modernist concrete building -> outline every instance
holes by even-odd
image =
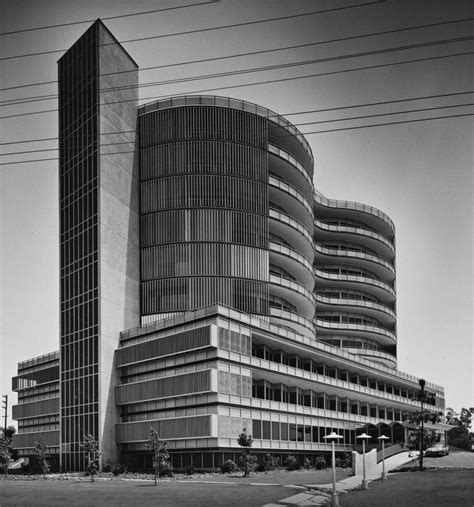
[[[151,425],[168,441],[174,468],[215,468],[239,452],[236,437],[245,428],[253,437],[256,454],[293,455],[310,458],[330,448],[323,437],[332,430],[342,435],[338,450],[352,450],[357,432],[367,430],[374,438],[383,432],[394,442],[406,440],[405,412],[419,411],[417,378],[397,370],[395,266],[395,228],[388,215],[368,205],[327,199],[313,187],[313,156],[306,138],[285,118],[261,106],[231,98],[192,95],[157,101],[137,108],[137,65],[99,20],[59,60],[60,302],[60,351],[21,363],[13,385],[20,395],[13,412],[20,425],[13,444],[26,456],[43,433],[66,471],[83,468],[81,445],[85,432],[97,437],[102,455],[140,469],[152,464],[146,442]],[[427,381],[426,390],[434,395],[432,410],[444,409],[444,389]]]

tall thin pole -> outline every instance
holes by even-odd
[[[385,480],[386,477],[385,472],[385,464],[384,447],[384,440],[382,440],[382,478],[381,476],[382,481]]]
[[[4,399],[5,397],[4,404],[4,427],[3,436],[6,437],[7,427],[7,419],[8,401],[8,395],[3,395]]]
[[[365,452],[365,437],[363,440],[363,478],[362,485],[363,489],[367,489],[366,471]]]
[[[336,492],[336,478],[335,459],[335,442],[336,441],[332,440],[332,469],[333,489],[333,493],[335,496]]]
[[[423,471],[423,463],[424,431],[424,408],[423,404],[424,400],[424,395],[425,379],[419,379],[420,391],[421,413],[421,430],[420,441],[419,462],[420,470]]]

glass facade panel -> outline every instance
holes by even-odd
[[[59,61],[59,136],[60,250],[60,337],[61,359],[61,416],[62,420],[61,443],[64,455],[63,468],[76,471],[82,467],[82,455],[79,445],[87,432],[98,436],[98,222],[98,158],[97,49],[98,25],[94,25]]]

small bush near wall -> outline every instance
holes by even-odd
[[[318,470],[326,469],[327,467],[327,463],[325,458],[323,457],[325,456],[317,456],[315,459],[314,464],[314,468],[316,468]]]
[[[285,466],[287,470],[291,471],[296,470],[300,470],[301,466],[297,459],[292,455],[287,456],[287,457],[284,462],[284,466]]]
[[[227,460],[222,464],[221,468],[221,472],[224,473],[232,473],[236,472],[240,469],[239,468],[236,463],[232,460]]]
[[[269,471],[273,471],[277,470],[280,466],[280,460],[278,457],[274,457],[272,454],[268,453],[265,456],[263,463],[258,466],[257,471],[262,472]]]

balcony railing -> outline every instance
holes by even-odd
[[[374,207],[364,204],[356,202],[340,200],[328,199],[318,192],[314,192],[314,200],[324,206],[333,208],[350,209],[363,212],[375,216],[379,218],[389,225],[393,232],[395,232],[395,226],[392,220],[386,214]]]

